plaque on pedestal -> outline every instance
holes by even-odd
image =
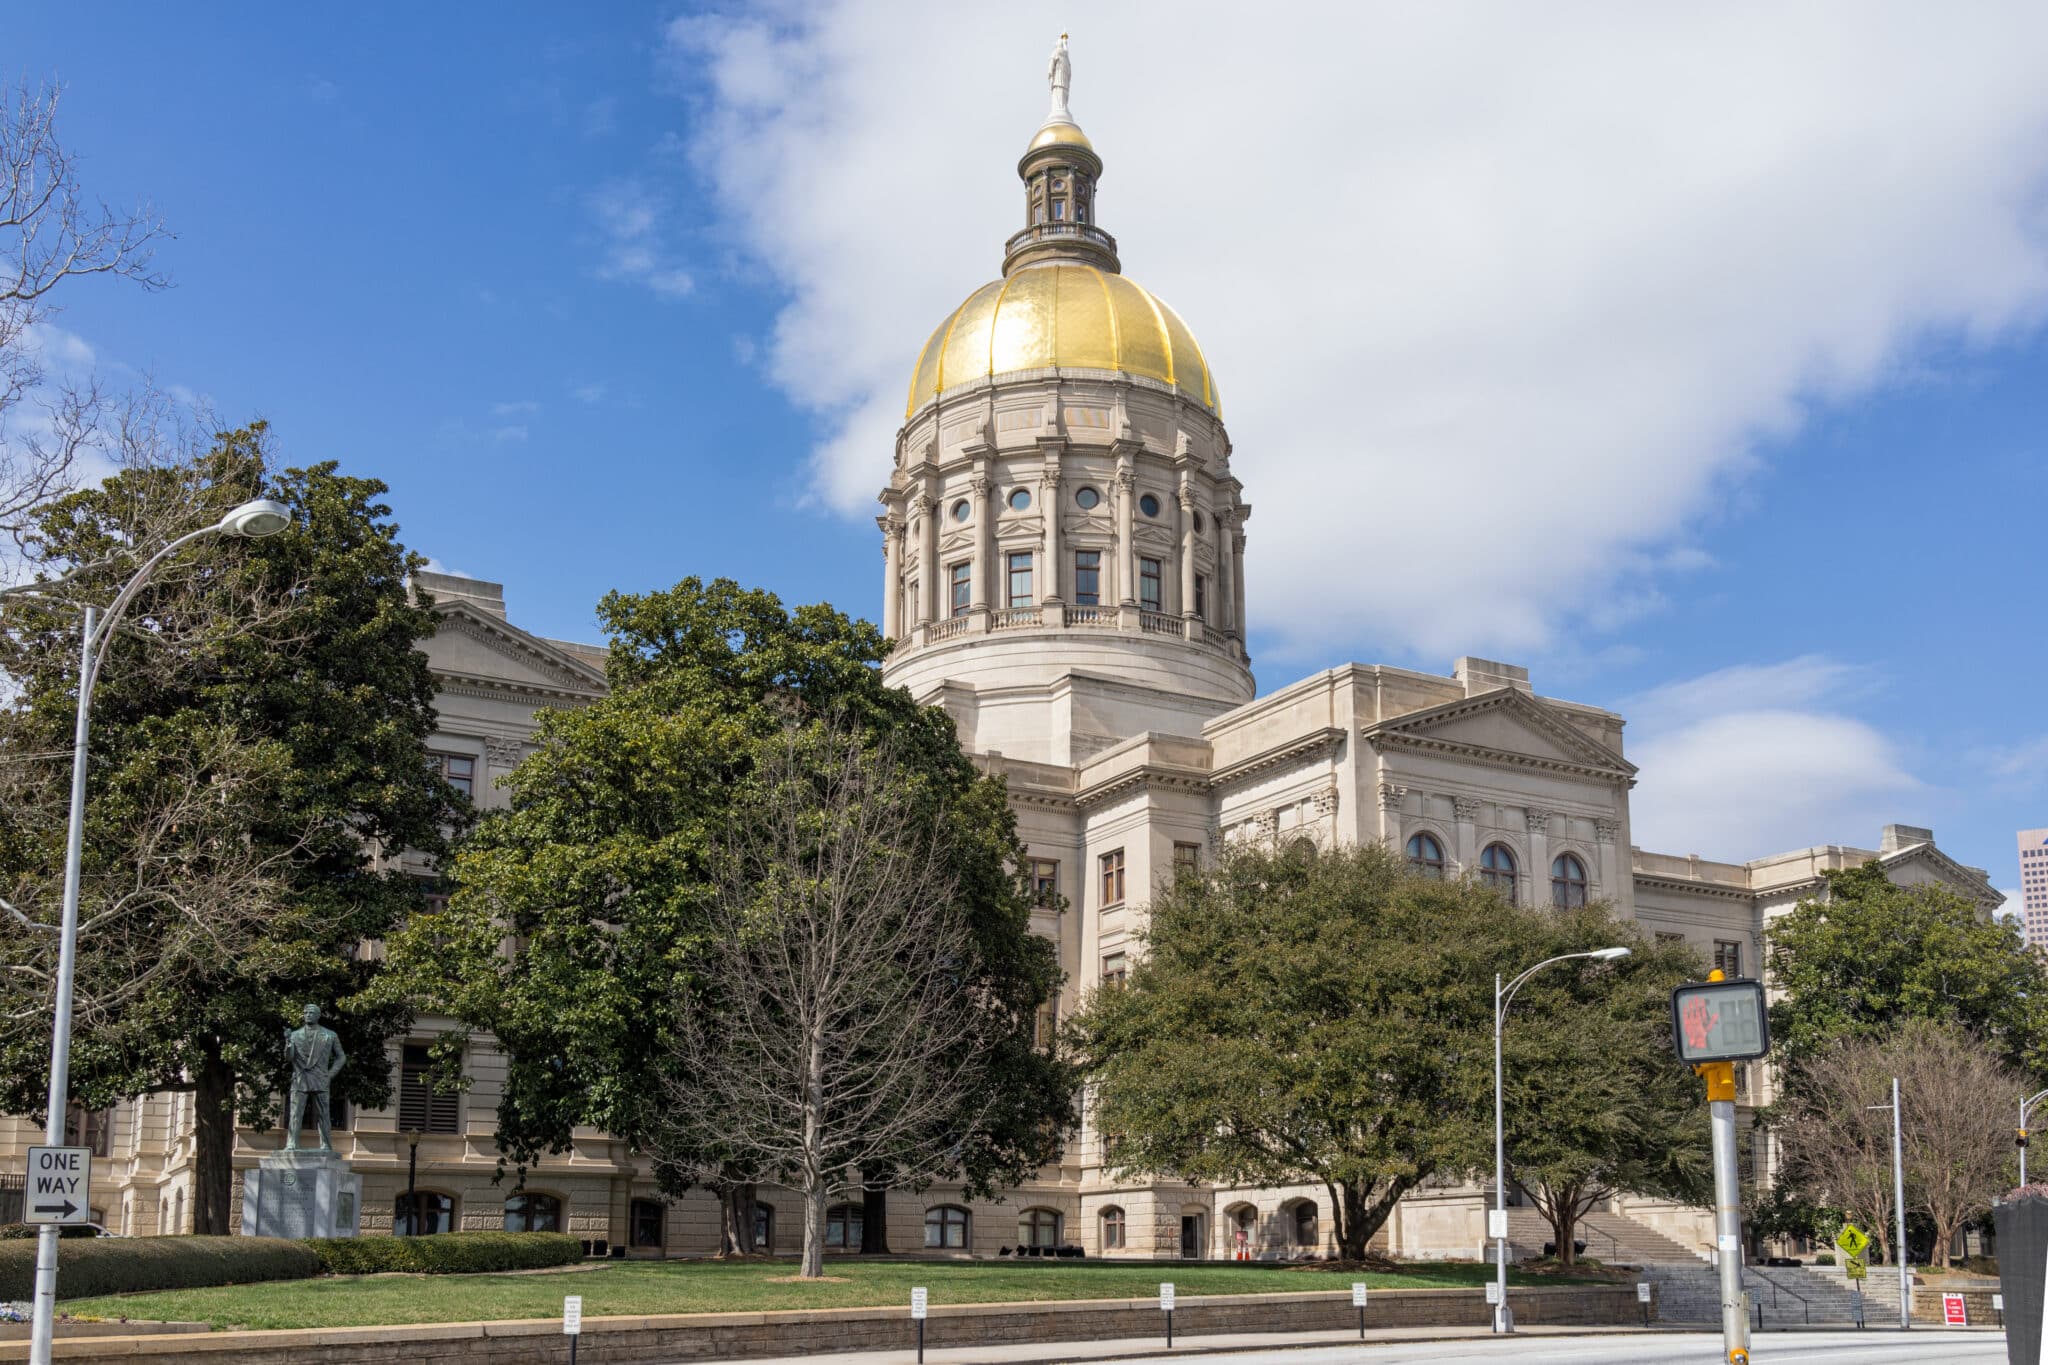
[[[361,1177],[350,1170],[345,1160],[333,1151],[314,1149],[285,1149],[266,1154],[258,1168],[245,1172],[241,1230],[244,1235],[291,1238],[358,1236]]]

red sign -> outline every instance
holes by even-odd
[[[1965,1296],[1960,1293],[1944,1293],[1942,1297],[1944,1320],[1945,1325],[1960,1326],[1968,1326],[1967,1312]]]

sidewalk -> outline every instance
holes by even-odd
[[[1025,1343],[926,1349],[925,1365],[1063,1365],[1067,1362],[1102,1361],[1301,1348],[1489,1339],[1493,1334],[1484,1324],[1474,1327],[1369,1328],[1362,1340],[1356,1330],[1175,1336],[1170,1354],[1163,1336],[1115,1340]],[[914,1349],[749,1359],[743,1365],[916,1365]],[[1517,1328],[1516,1336],[1531,1338],[1606,1337],[1698,1332],[1692,1327],[1655,1327],[1530,1326]]]

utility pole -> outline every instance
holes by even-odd
[[[1899,1282],[1901,1330],[1911,1330],[1911,1288],[1903,1189],[1902,1137],[1899,1081],[1895,1076],[1892,1080],[1892,1099],[1889,1105],[1867,1106],[1872,1110],[1890,1109],[1892,1117],[1892,1158],[1896,1230],[1895,1253]]]

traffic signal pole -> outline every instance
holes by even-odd
[[[1749,1325],[1741,1288],[1741,1220],[1736,1128],[1734,1064],[1730,1062],[1700,1063],[1695,1070],[1706,1082],[1710,1112],[1715,1201],[1716,1260],[1719,1276],[1725,1359],[1730,1362],[1749,1361]]]

